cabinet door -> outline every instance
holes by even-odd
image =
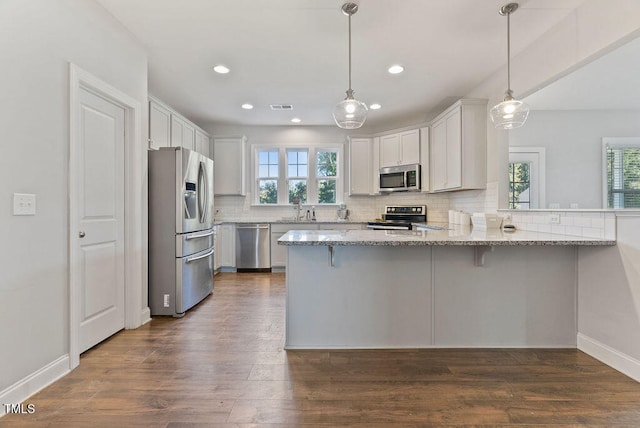
[[[380,137],[380,167],[395,166],[399,164],[400,144],[400,138],[399,134],[393,134]]]
[[[399,137],[400,151],[400,161],[401,165],[416,164],[420,163],[420,135],[419,128],[415,130],[409,131],[401,133]]]
[[[171,127],[171,112],[157,103],[150,101],[149,104],[149,142],[150,148],[155,149],[162,147],[170,147]]]
[[[186,148],[190,150],[195,150],[195,128],[187,122],[183,122],[182,127],[182,147]]]
[[[461,113],[459,108],[446,118],[446,188],[451,189],[462,187],[462,146],[461,123]]]
[[[437,191],[444,190],[446,187],[446,182],[447,178],[446,174],[447,160],[447,123],[444,119],[433,124],[431,128],[430,161],[430,174],[432,190]]]
[[[235,267],[236,262],[235,261],[236,254],[235,253],[235,225],[231,224],[224,224],[219,226],[219,243],[220,249],[219,254],[221,267]]]
[[[214,160],[215,164],[214,173],[214,191],[216,195],[240,195],[244,196],[246,194],[245,185],[246,145],[245,138],[216,138],[214,141]]]
[[[430,127],[425,127],[420,129],[420,153],[421,175],[421,189],[422,193],[431,191],[430,182]]]
[[[178,117],[174,115],[171,121],[171,147],[183,147],[192,150],[194,149],[195,133],[195,128],[191,125],[185,121]]]
[[[196,129],[195,144],[195,150],[200,153],[207,157],[211,157],[210,152],[210,140],[208,135]]]
[[[280,237],[285,233],[281,232],[271,232],[271,267],[284,267],[286,264],[286,246],[278,245],[277,242]]]
[[[368,138],[355,138],[350,140],[349,165],[349,195],[369,195],[373,193],[373,176],[372,141]]]
[[[171,121],[171,147],[182,147],[182,121],[178,118],[176,116],[172,116]]]
[[[214,259],[214,271],[217,271],[220,267],[220,250],[219,237],[220,231],[219,233],[220,226],[214,226]]]

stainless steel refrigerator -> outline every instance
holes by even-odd
[[[214,242],[213,215],[214,211],[213,188],[213,160],[193,151],[177,147],[168,147],[148,152],[149,168],[149,305],[152,315],[169,315],[179,318],[213,291],[213,264]]]

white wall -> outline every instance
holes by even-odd
[[[617,245],[613,247],[581,248],[579,254],[578,335],[578,347],[636,379],[640,382],[640,212],[619,214],[617,220]]]
[[[578,203],[579,208],[602,208],[602,137],[640,137],[640,111],[609,111],[581,110],[579,111],[532,111],[525,126],[511,131],[509,146],[537,146],[546,148],[546,204],[559,203],[561,208],[569,208],[571,203]]]
[[[95,2],[84,0],[1,0],[0,5],[0,67],[2,71],[0,82],[0,128],[2,132],[2,155],[0,159],[0,256],[2,271],[0,278],[0,392],[68,353],[68,211],[69,83],[68,70],[70,61],[132,97],[145,106],[147,95],[147,65],[145,51],[118,22]],[[28,217],[12,217],[12,196],[13,192],[37,194],[37,215]],[[143,135],[147,134],[146,108],[143,112]]]

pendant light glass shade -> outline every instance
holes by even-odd
[[[345,129],[356,129],[361,127],[365,122],[368,109],[365,103],[357,100],[353,97],[353,90],[347,90],[347,97],[336,105],[333,111],[333,116],[338,127]]]
[[[346,92],[346,98],[335,106],[333,113],[334,120],[338,127],[345,129],[356,129],[361,127],[366,120],[368,109],[365,103],[359,101],[354,98],[354,92],[351,88],[351,16],[357,12],[358,8],[358,4],[346,2],[341,8],[344,14],[348,16],[349,28],[349,81],[349,88]]]
[[[496,129],[512,129],[520,127],[525,123],[529,113],[529,106],[523,102],[515,99],[511,96],[509,91],[502,102],[493,107],[490,112],[491,117]]]
[[[490,117],[496,129],[513,129],[523,126],[529,114],[529,106],[525,103],[513,98],[513,93],[510,87],[510,15],[518,9],[518,3],[510,3],[504,6],[499,10],[500,15],[507,17],[507,88],[503,101],[493,107],[490,111]]]

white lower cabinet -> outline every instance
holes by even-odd
[[[286,262],[286,246],[280,245],[277,242],[280,237],[290,230],[316,230],[318,225],[305,223],[303,224],[282,224],[276,223],[271,225],[271,265],[272,269],[284,269]]]
[[[277,240],[290,230],[358,230],[366,228],[365,223],[295,223],[291,224],[277,223],[271,224],[271,266],[274,271],[283,270],[286,264],[286,252],[287,246],[278,245]]]
[[[235,224],[226,223],[218,226],[217,243],[219,245],[216,249],[218,256],[219,266],[221,270],[234,270],[236,263],[235,238]]]
[[[218,225],[213,226],[214,232],[214,274],[218,272],[220,268],[220,257],[219,253],[220,249],[219,240],[219,230],[220,226]]]

